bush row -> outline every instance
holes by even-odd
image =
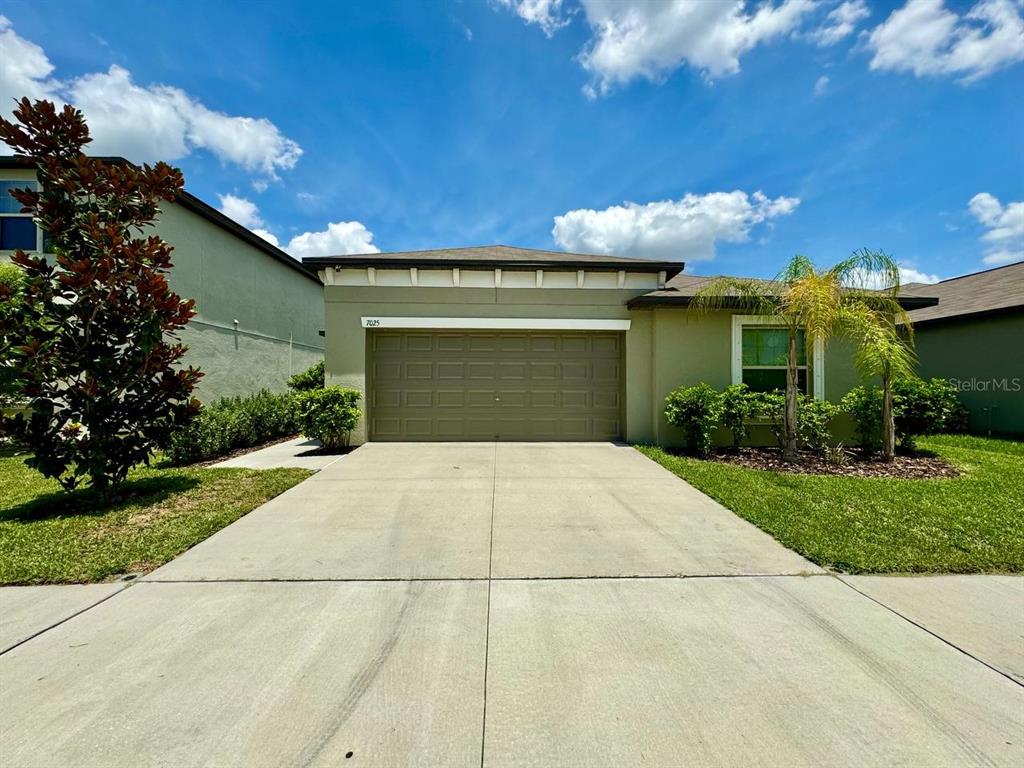
[[[174,434],[164,450],[172,464],[181,465],[211,460],[231,452],[300,433],[320,441],[328,449],[336,449],[345,445],[361,414],[358,404],[361,393],[356,390],[324,386],[324,364],[320,362],[305,371],[290,378],[287,384],[292,391],[277,394],[264,390],[250,396],[224,398],[206,406],[189,425]]]
[[[277,394],[265,390],[245,397],[223,398],[205,406],[189,425],[173,434],[164,449],[171,462],[176,465],[190,464],[213,459],[239,449],[251,447],[278,438],[282,438],[299,433],[297,395],[291,392]]]
[[[783,419],[785,400],[782,392],[753,392],[744,384],[735,384],[720,392],[704,382],[695,386],[677,388],[666,397],[665,417],[667,421],[683,430],[688,448],[698,455],[707,455],[712,450],[715,430],[721,426],[730,432],[733,446],[738,447],[749,438],[752,424],[766,424],[781,449],[783,442]],[[955,388],[946,379],[905,378],[893,384],[893,409],[897,438],[904,449],[913,449],[915,436],[951,431],[963,431],[966,427],[966,410],[959,400]],[[876,386],[859,386],[845,395],[839,405],[800,394],[797,406],[798,439],[802,447],[817,452],[823,451],[835,442],[832,433],[832,421],[843,411],[853,420],[858,442],[865,451],[876,451],[882,446],[882,391]]]

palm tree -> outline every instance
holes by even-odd
[[[795,255],[774,280],[758,280],[721,277],[713,279],[697,292],[691,306],[697,312],[722,309],[738,309],[777,320],[787,331],[787,365],[783,427],[783,459],[788,462],[798,462],[798,404],[799,334],[803,332],[806,358],[817,345],[825,346],[837,332],[858,341],[858,366],[864,365],[862,373],[883,360],[882,370],[891,375],[902,371],[902,358],[897,354],[895,341],[883,331],[907,319],[898,301],[899,269],[895,261],[884,252],[862,249],[829,269],[819,270],[807,256]],[[867,286],[872,282],[882,285],[883,290],[872,290]],[[887,419],[891,421],[891,389]]]

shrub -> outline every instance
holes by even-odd
[[[298,392],[304,392],[325,387],[325,362],[322,360],[304,371],[294,375],[288,379],[287,386],[292,390]]]
[[[749,396],[750,402],[750,417],[756,420],[766,422],[773,435],[780,450],[784,449],[785,439],[784,415],[785,409],[785,395],[780,392],[750,392]]]
[[[299,433],[295,395],[291,393],[277,394],[264,390],[253,395],[242,397],[223,398],[205,407],[187,427],[175,433],[164,448],[168,458],[175,465],[190,464],[213,459],[239,449],[251,447],[278,438],[287,437]]]
[[[722,415],[723,407],[721,394],[704,382],[692,387],[682,387],[675,390],[666,397],[665,417],[669,423],[684,430],[688,448],[699,456],[706,456],[711,452],[713,431]]]
[[[934,434],[955,429],[962,418],[961,413],[963,407],[959,400],[956,388],[947,379],[933,378],[927,381],[914,376],[894,381],[893,387],[893,399],[896,433],[903,448],[910,450],[914,448],[916,436]]]
[[[840,411],[840,407],[826,400],[817,400],[802,394],[798,401],[798,438],[802,444],[811,450],[820,453],[830,446],[832,436],[830,427],[833,419]]]
[[[853,421],[858,442],[863,451],[869,453],[881,449],[882,441],[882,401],[883,395],[880,388],[873,386],[860,386],[847,393],[841,400],[841,408],[850,415]]]
[[[754,404],[752,399],[753,395],[746,384],[741,383],[727,387],[722,394],[722,411],[721,422],[731,433],[734,448],[739,448],[743,440],[749,437],[750,431],[749,422]]]
[[[304,436],[317,439],[330,451],[348,445],[350,435],[362,413],[358,406],[361,393],[357,390],[334,386],[306,391],[298,396],[298,406],[299,420]]]
[[[18,369],[13,353],[14,346],[21,343],[21,338],[26,329],[15,328],[21,310],[24,276],[21,268],[15,264],[7,262],[0,262],[0,408],[19,398],[21,386],[17,373]]]
[[[913,450],[917,436],[950,431],[962,431],[965,420],[965,409],[960,401],[955,387],[946,379],[935,378],[926,381],[916,377],[904,377],[893,382],[893,408],[897,439],[905,450]],[[861,386],[848,393],[842,400],[842,407],[853,417],[860,446],[869,452],[881,449],[882,391],[875,386]]]

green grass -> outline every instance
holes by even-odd
[[[0,584],[80,583],[108,580],[120,574],[148,571],[162,564],[312,474],[302,469],[245,470],[184,468],[180,469],[143,468],[133,471],[114,497],[106,500],[88,489],[63,494],[56,482],[46,479],[25,465],[22,457],[0,456]]]
[[[748,469],[732,465],[672,455],[657,447],[637,446],[640,451],[818,565],[848,572],[900,572],[933,573],[1024,572],[1024,442],[951,435],[919,439],[919,448],[934,452],[959,467],[963,473],[959,478],[924,480],[801,475]]]

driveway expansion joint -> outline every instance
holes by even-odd
[[[841,575],[835,574],[835,579],[858,594],[864,597],[912,625],[937,639],[946,645],[1002,676],[1019,687],[1024,688],[1024,682],[1005,672],[960,646],[883,602],[859,589],[844,579]]]

